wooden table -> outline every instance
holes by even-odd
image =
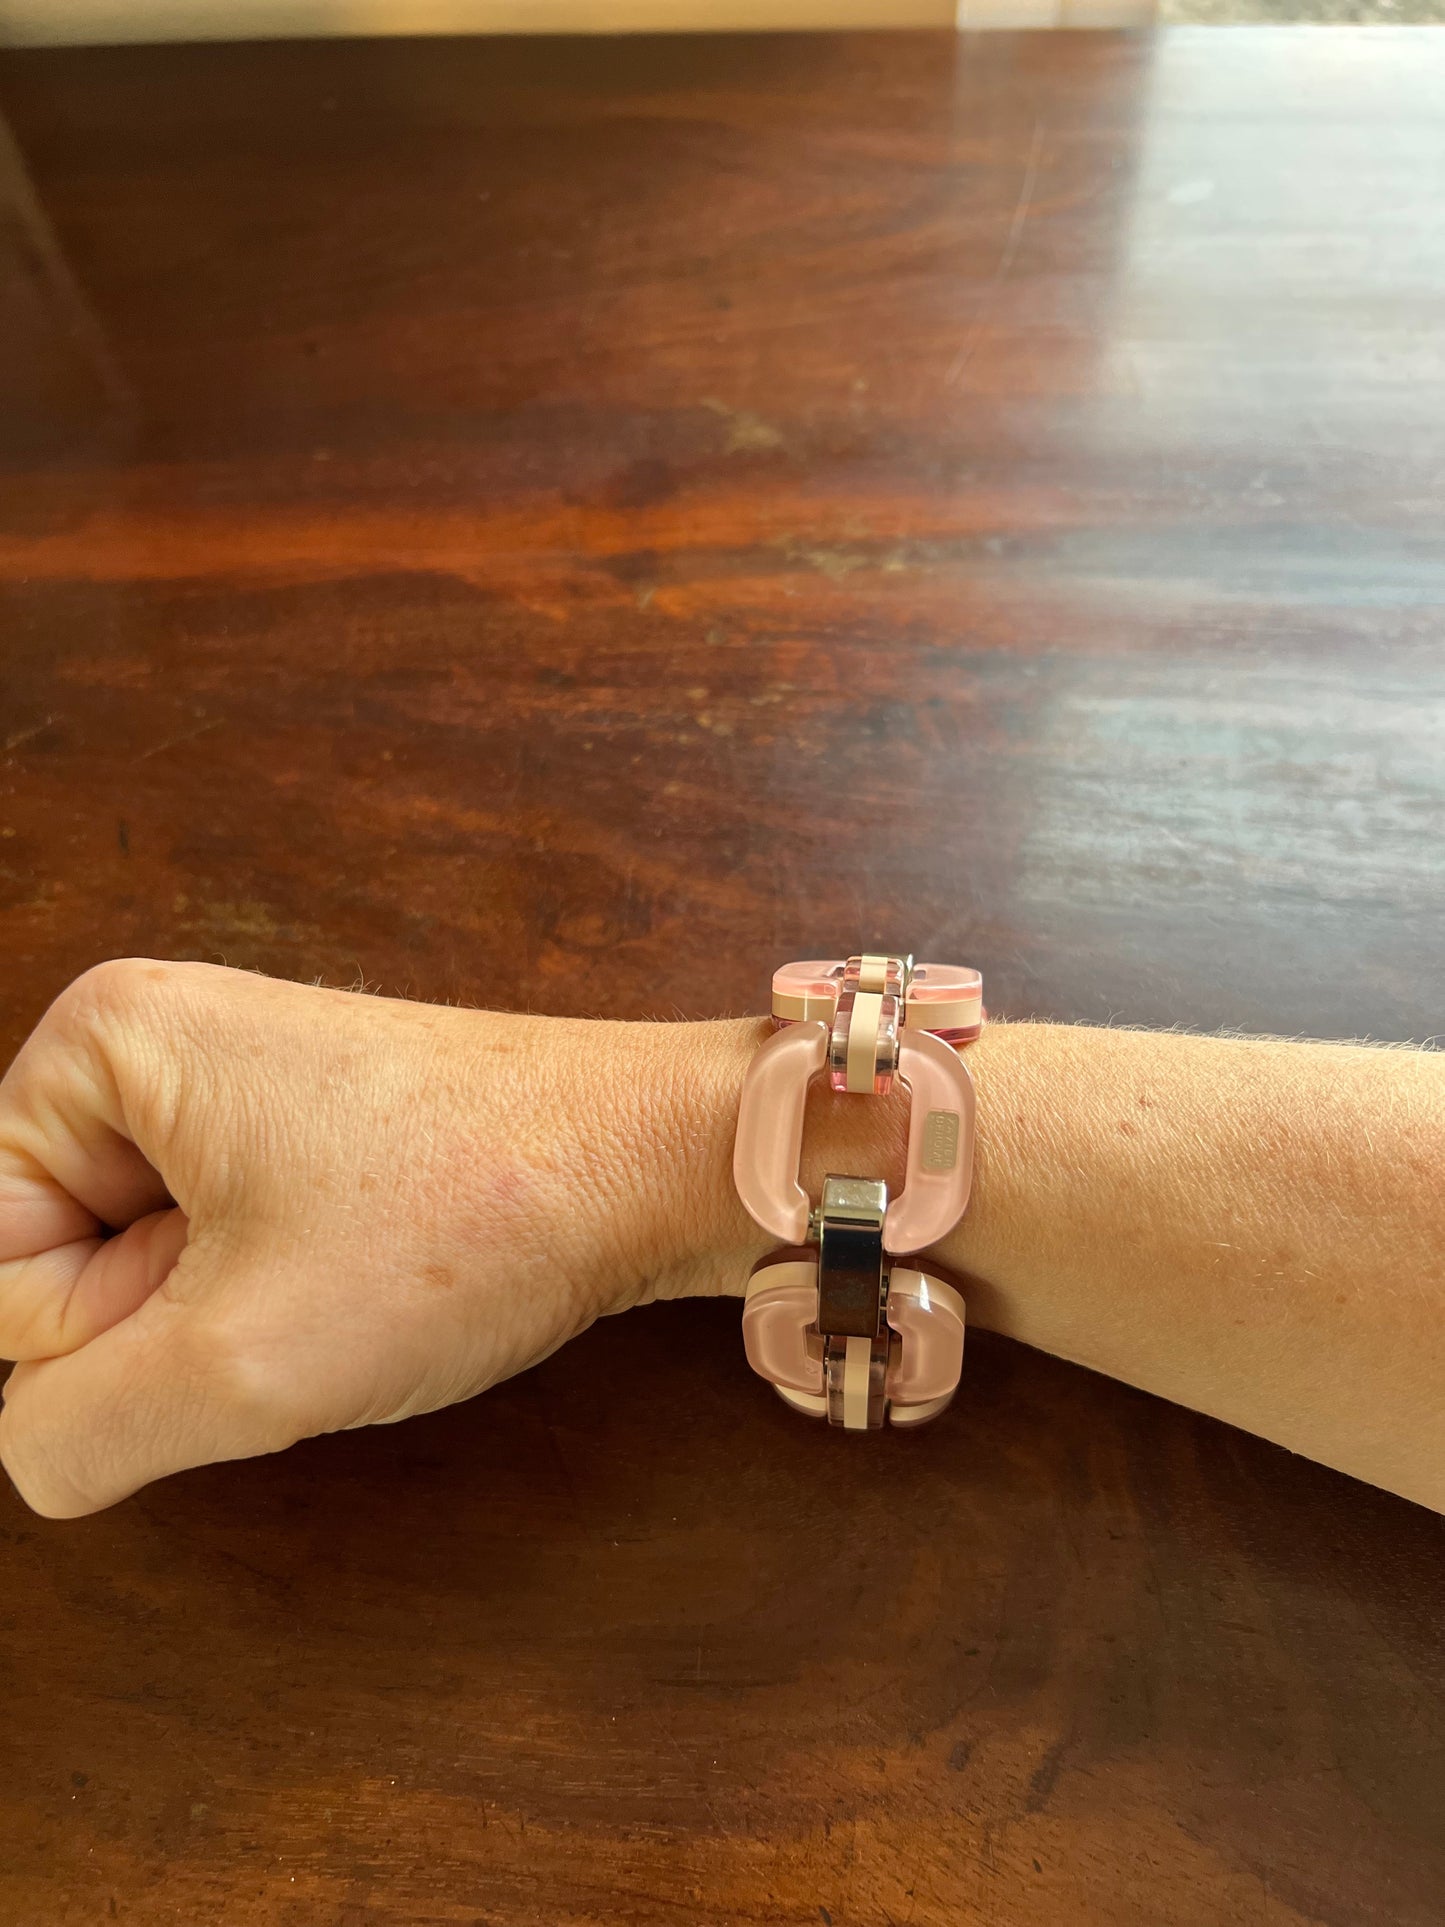
[[[2,428],[4,1031],[14,1045],[68,977],[104,954],[187,956],[396,992],[621,1016],[758,1009],[772,959],[888,942],[977,961],[1006,1014],[1418,1040],[1439,1029],[1445,799],[1442,547],[1445,43],[1421,30],[322,45],[8,55]],[[1445,1920],[1445,1548],[1439,1519],[1162,1403],[998,1340],[972,1343],[965,1398],[930,1434],[848,1448],[792,1418],[744,1366],[730,1304],[637,1313],[465,1409],[174,1480],[93,1521],[52,1525],[0,1503],[0,1919],[15,1926],[224,1921],[231,1927],[1167,1923],[1416,1927]]]

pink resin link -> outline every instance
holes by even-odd
[[[965,1321],[963,1301],[953,1288],[913,1266],[891,1262],[937,1243],[959,1222],[970,1195],[975,1125],[974,1084],[956,1049],[977,1036],[984,1020],[981,975],[965,966],[913,964],[911,958],[865,953],[840,961],[806,961],[785,966],[773,976],[774,1033],[757,1051],[744,1080],[734,1155],[735,1184],[749,1215],[790,1250],[761,1261],[749,1282],[743,1316],[744,1342],[751,1365],[794,1407],[851,1430],[923,1423],[949,1404],[961,1370]],[[816,1207],[802,1187],[799,1171],[808,1090],[824,1075],[835,1092],[864,1098],[887,1095],[900,1079],[911,1099],[904,1186],[895,1197],[880,1180],[830,1174]]]
[[[950,1400],[960,1378],[965,1339],[965,1306],[959,1292],[919,1269],[893,1267],[885,1309],[890,1336],[885,1391],[893,1424],[917,1422],[936,1415]],[[748,1282],[743,1324],[746,1354],[753,1370],[768,1380],[798,1408],[825,1417],[824,1342],[816,1327],[817,1292],[815,1267],[808,1259],[763,1260]]]
[[[901,1024],[926,1029],[956,1045],[976,1040],[985,1018],[980,972],[970,967],[926,963],[913,966],[900,1016]],[[817,1020],[832,1023],[845,982],[847,960],[794,962],[780,967],[773,976],[773,1015],[778,1024]]]
[[[899,1040],[898,1073],[912,1097],[904,1190],[889,1204],[884,1233],[884,1248],[893,1255],[914,1252],[937,1242],[951,1230],[966,1209],[971,1187],[975,1108],[972,1078],[954,1050],[926,1031],[904,1032]],[[807,1088],[828,1062],[829,1030],[823,1023],[790,1024],[765,1041],[752,1060],[744,1081],[734,1153],[734,1180],[743,1205],[758,1224],[786,1244],[802,1244],[808,1233],[812,1206],[798,1179]]]

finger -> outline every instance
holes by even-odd
[[[188,1226],[184,1214],[174,1207],[139,1219],[115,1237],[82,1236],[28,1256],[0,1262],[0,1358],[29,1361],[56,1357],[76,1350],[136,1311],[169,1274],[186,1245]]]
[[[149,1297],[137,1311],[67,1356],[17,1364],[4,1388],[4,1407],[0,1414],[0,1460],[27,1504],[46,1517],[81,1517],[114,1504],[147,1483],[188,1467],[278,1450],[298,1438],[296,1390],[230,1337],[217,1319],[167,1291]],[[192,1245],[182,1255],[175,1272],[207,1269]],[[214,1301],[215,1277],[206,1277],[202,1295]]]
[[[130,1137],[119,1084],[93,995],[82,994],[83,979],[52,1006],[0,1083],[0,1357],[30,1359],[72,1349],[127,1314],[158,1281],[184,1241],[172,1231],[106,1241],[101,1235],[107,1226],[131,1227],[171,1204],[164,1180]]]
[[[101,1063],[46,1020],[27,1042],[0,1085],[0,1258],[26,1256],[84,1233],[74,1227],[84,1213],[98,1225],[121,1227],[171,1202],[164,1180],[126,1133],[119,1098]]]
[[[73,1196],[44,1167],[13,1147],[0,1147],[0,1260],[23,1257],[77,1240],[98,1236],[102,1222]],[[0,1087],[0,1106],[4,1088]]]

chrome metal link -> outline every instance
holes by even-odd
[[[825,1179],[818,1215],[818,1329],[823,1336],[874,1338],[884,1329],[883,1313],[886,1279],[883,1232],[887,1209],[887,1186],[883,1180],[830,1176]]]
[[[818,1309],[816,1329],[822,1340],[828,1422],[852,1429],[880,1429],[886,1417],[886,1378],[892,1339],[885,1316],[889,1274],[882,1236],[888,1207],[888,1188],[883,1180],[829,1175],[810,1220],[810,1235],[818,1244]],[[897,1065],[899,1028],[913,959],[865,955],[849,959],[830,1037],[830,1068],[834,1088],[881,1094],[890,1089]]]

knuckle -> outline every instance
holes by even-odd
[[[49,1040],[84,1066],[104,1066],[104,1081],[116,1080],[122,1086],[128,1110],[156,1148],[164,1148],[173,1139],[183,1064],[195,1067],[197,1040],[206,1032],[207,966],[126,956],[101,962],[84,971],[57,999],[35,1041],[40,1048]]]
[[[213,1328],[195,1362],[197,1384],[227,1441],[228,1455],[255,1454],[283,1449],[301,1435],[295,1399],[288,1384],[288,1374],[277,1365],[273,1346],[254,1342],[249,1333],[222,1325]]]
[[[50,1041],[85,1063],[97,1058],[131,1057],[153,1028],[161,997],[166,993],[165,966],[150,964],[145,959],[121,958],[96,964],[77,977],[55,1000],[31,1043],[39,1047]]]
[[[231,974],[208,964],[131,956],[106,960],[89,967],[63,991],[53,1007],[57,1015],[90,1030],[162,1016],[172,1025],[183,1013],[213,1000],[218,976]]]
[[[141,958],[126,957],[106,960],[91,966],[73,981],[57,1002],[57,1011],[76,1020],[100,1020],[118,1015],[127,1015],[166,987],[168,975],[176,966]]]

